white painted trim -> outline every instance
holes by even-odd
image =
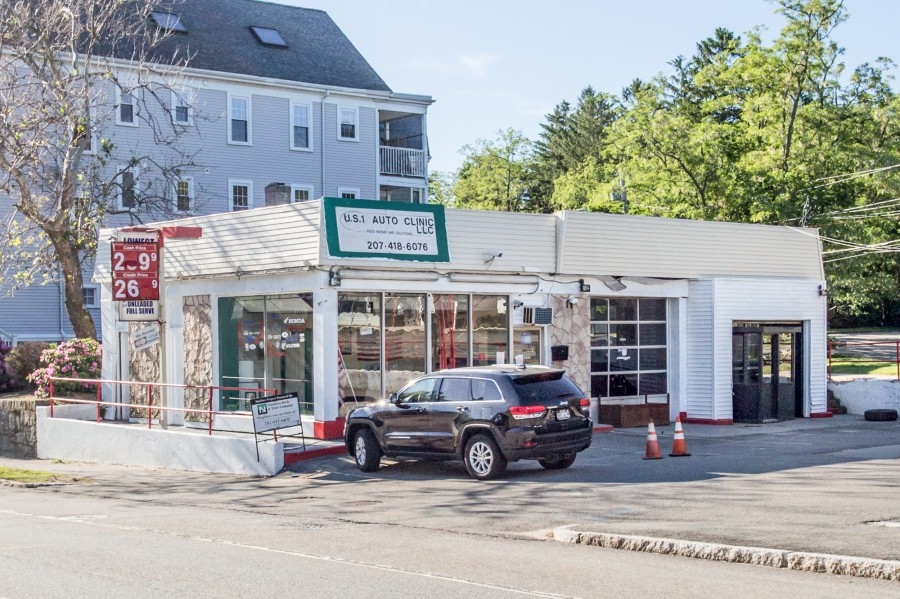
[[[173,187],[173,195],[172,199],[174,212],[185,214],[191,213],[194,209],[195,196],[194,177],[182,177],[176,181]],[[178,183],[183,181],[188,183],[189,208],[186,210],[179,209],[178,204]]]
[[[171,90],[171,96],[170,113],[173,124],[184,127],[188,127],[193,125],[193,117],[194,111],[193,106],[195,95],[192,89],[185,87],[179,91]],[[183,105],[187,110],[187,121],[185,122],[176,120],[177,108]]]
[[[289,105],[289,146],[292,151],[310,152],[314,152],[313,143],[313,118],[312,103],[300,102],[292,100]],[[295,119],[295,108],[300,107],[306,108],[307,130],[308,128],[307,139],[308,143],[306,147],[294,146],[294,127],[297,126]]]
[[[234,94],[228,91],[227,96],[227,118],[226,120],[228,145],[237,145],[248,146],[252,145],[252,96],[250,93],[244,94]],[[233,100],[246,100],[246,105],[247,141],[237,141],[232,138]]]
[[[336,119],[336,133],[338,141],[348,141],[359,142],[359,137],[360,122],[359,115],[359,107],[349,107],[338,104],[337,106]],[[354,137],[348,137],[342,136],[341,126],[343,114],[345,112],[352,112],[354,116]]]
[[[308,200],[298,200],[301,201],[309,201],[315,199],[314,190],[314,185],[298,184],[291,184],[290,186],[291,190],[290,195],[291,193],[290,203],[296,203],[299,201],[295,199],[295,190],[306,190],[308,193]]]
[[[124,121],[120,118],[122,117],[121,108],[123,104],[123,91],[117,84],[115,87],[115,119],[116,125],[131,127],[138,127],[138,104],[133,90],[126,94],[131,98],[132,116],[132,121]]]
[[[350,194],[354,194],[353,198],[357,199],[361,199],[360,188],[342,187],[338,187],[337,193],[337,197],[342,198],[344,193]]]
[[[228,179],[227,198],[228,196],[228,211],[231,212],[244,211],[242,210],[235,210],[233,192],[234,186],[247,186],[247,205],[246,210],[253,209],[253,181],[248,179]]]
[[[92,289],[94,292],[94,301],[91,303],[85,302],[85,308],[101,308],[101,298],[100,300],[101,292],[100,285],[92,283],[86,283],[82,285],[82,289]]]

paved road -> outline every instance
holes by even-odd
[[[408,525],[380,525],[341,516],[341,504],[332,505],[331,517],[307,515],[303,506],[317,500],[309,495],[296,495],[292,507],[272,505],[268,492],[254,494],[248,486],[241,494],[247,501],[220,502],[214,493],[197,505],[184,502],[185,496],[84,494],[36,489],[0,489],[0,596],[12,598],[69,597],[100,597],[136,599],[166,597],[305,597],[335,599],[382,597],[486,598],[541,597],[625,597],[719,598],[724,596],[871,599],[896,597],[897,583],[592,548],[480,533],[468,533]],[[396,496],[390,510],[402,513],[406,499]]]
[[[91,483],[34,491],[40,493],[269,514],[298,520],[369,525],[387,530],[420,530],[502,538],[545,537],[547,530],[566,525],[581,530],[646,535],[893,560],[900,560],[900,423],[870,423],[855,415],[759,425],[685,426],[690,457],[643,461],[646,433],[640,429],[621,430],[595,436],[594,445],[567,471],[549,472],[532,463],[513,463],[504,479],[483,483],[470,480],[461,464],[384,461],[384,466],[372,475],[359,472],[347,456],[303,462],[274,478],[260,479],[78,464],[39,463],[30,465],[91,478]],[[664,455],[671,445],[671,426],[659,430]],[[0,459],[0,465],[23,462]]]
[[[883,331],[875,333],[837,333],[829,334],[829,337],[846,344],[835,348],[833,354],[855,358],[894,362],[898,359],[897,348],[897,342],[900,342],[900,330],[894,331]]]

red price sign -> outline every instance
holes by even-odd
[[[158,262],[159,255],[157,243],[112,242],[113,297],[114,301],[141,300],[159,300]]]

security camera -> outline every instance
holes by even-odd
[[[495,258],[502,257],[503,253],[502,251],[496,250],[485,250],[485,257],[490,258]]]
[[[573,295],[569,295],[567,299],[567,304],[571,306],[575,306],[579,303],[579,299]]]

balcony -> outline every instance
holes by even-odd
[[[424,115],[385,110],[380,110],[379,115],[380,159],[380,174],[385,175],[418,178],[427,178],[427,164],[428,160],[425,142],[424,127]]]
[[[380,146],[380,172],[384,175],[391,175],[409,177],[425,178],[427,175],[427,159],[424,150],[396,147]]]

